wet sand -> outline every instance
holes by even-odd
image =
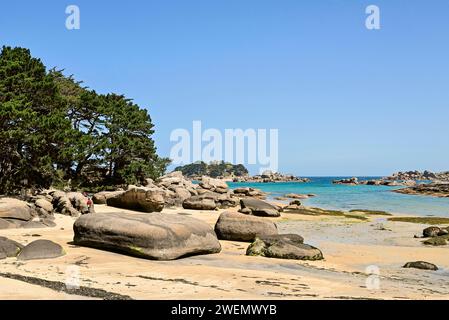
[[[222,250],[219,254],[195,256],[173,261],[152,261],[101,250],[72,245],[74,218],[56,214],[57,227],[41,229],[16,229],[0,230],[1,235],[25,244],[37,239],[49,239],[62,245],[68,254],[57,259],[21,261],[11,258],[0,260],[0,299],[107,299],[116,297],[136,299],[449,299],[449,246],[437,247],[424,246],[419,239],[413,239],[414,234],[420,234],[425,225],[411,223],[386,221],[385,217],[372,217],[367,221],[344,217],[322,216],[309,216],[284,213],[281,218],[267,218],[276,222],[280,233],[297,233],[303,236],[306,243],[319,247],[326,258],[321,261],[298,261],[245,256],[248,243],[221,240]],[[165,214],[187,214],[213,225],[222,211],[164,210]],[[436,264],[441,270],[431,271],[401,268],[405,262],[423,260]],[[60,283],[77,284],[84,289],[76,292],[60,290]],[[110,207],[96,205],[96,212],[121,212],[130,211]]]

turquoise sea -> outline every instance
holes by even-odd
[[[300,201],[307,206],[314,206],[329,209],[338,209],[342,210],[361,209],[380,210],[397,213],[424,216],[444,216],[449,217],[449,198],[441,198],[426,196],[407,195],[395,193],[390,191],[401,187],[376,186],[358,185],[359,186],[338,185],[332,184],[332,180],[347,178],[349,177],[309,177],[312,181],[308,183],[296,183],[292,182],[284,183],[240,183],[228,182],[230,188],[245,187],[251,187],[260,189],[265,192],[269,193],[269,199],[289,193],[310,194],[316,194],[316,197],[307,199]],[[376,179],[381,177],[357,177],[361,180]]]

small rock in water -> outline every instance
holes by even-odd
[[[439,268],[435,265],[431,263],[423,261],[416,261],[414,262],[409,262],[404,265],[403,268],[413,268],[427,270],[431,270],[435,271]]]
[[[290,206],[294,205],[301,206],[301,202],[298,200],[294,200],[289,203]]]

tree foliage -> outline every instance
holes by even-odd
[[[192,177],[205,175],[216,178],[217,177],[227,177],[234,176],[236,177],[248,175],[248,171],[243,164],[239,164],[235,165],[224,161],[212,162],[209,165],[202,161],[198,161],[187,165],[176,167],[174,171],[181,171],[185,176]]]
[[[158,157],[152,136],[154,132],[151,118],[146,109],[141,108],[123,95],[113,94],[103,95],[84,87],[71,76],[66,76],[60,71],[53,69],[48,72],[41,60],[32,57],[28,49],[3,47],[0,58],[0,194],[14,192],[23,188],[45,188],[55,184],[69,185],[75,188],[85,188],[141,182],[147,178],[156,178],[165,172],[169,159]]]

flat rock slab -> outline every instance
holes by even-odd
[[[32,211],[29,205],[24,201],[12,198],[0,198],[0,218],[5,218],[16,219],[20,220],[27,221],[32,219]]]
[[[222,240],[239,241],[248,241],[252,242],[256,237],[274,235],[279,234],[275,223],[265,219],[234,212],[223,212],[220,216],[215,226],[215,231],[218,238]]]
[[[221,247],[214,231],[209,225],[199,220],[186,216],[156,213],[138,215],[134,214],[116,213],[102,214],[98,213],[81,216],[74,224],[74,243],[79,245],[120,252],[143,258],[159,260],[170,260],[192,255],[216,253],[220,252]]]
[[[6,257],[16,257],[23,247],[24,246],[15,241],[9,239],[5,237],[0,237],[0,256],[3,255]]]
[[[414,268],[418,269],[427,270],[437,271],[438,269],[439,268],[435,265],[431,263],[423,261],[416,261],[414,262],[409,262],[404,265],[403,268]]]
[[[18,260],[26,260],[47,259],[56,258],[65,255],[65,251],[63,249],[60,245],[49,240],[36,240],[27,245],[22,249],[17,257]]]
[[[267,236],[258,238],[247,248],[247,255],[252,256],[262,256],[272,258],[304,260],[319,260],[323,259],[323,254],[319,249],[303,243],[304,239],[300,236],[295,234],[283,234],[281,235]]]
[[[254,198],[246,198],[240,200],[241,209],[242,209],[244,213],[248,212],[248,210],[251,210],[251,214],[256,216],[269,217],[279,217],[280,215],[278,208],[264,201]]]

